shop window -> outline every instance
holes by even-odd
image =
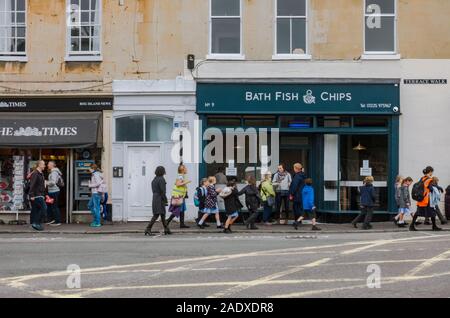
[[[0,149],[0,212],[23,211],[30,210],[30,203],[23,190],[24,181],[29,173],[34,169],[39,158],[39,150],[9,149]]]
[[[274,116],[244,116],[244,126],[247,127],[276,127],[277,125],[277,118]]]
[[[287,54],[303,55],[307,53],[307,17],[306,0],[277,0],[276,36],[276,51],[278,55]]]
[[[88,59],[91,57],[101,55],[101,0],[67,0],[67,52],[68,58],[75,57],[82,59],[84,57]]]
[[[26,9],[27,5],[26,0],[0,0],[0,57],[5,56],[26,56]]]
[[[239,117],[218,116],[217,116],[209,116],[207,120],[207,126],[210,127],[232,127],[230,128],[237,127],[241,127],[241,118]]]
[[[365,0],[365,25],[364,29],[365,33],[365,53],[375,53],[379,54],[388,53],[396,53],[396,0]]]
[[[116,142],[144,142],[144,119],[143,121],[144,116],[140,115],[123,117],[116,119]]]
[[[279,119],[281,119],[281,127],[284,128],[291,128],[295,129],[312,128],[313,126],[313,119],[312,117],[302,116],[283,116]]]
[[[241,54],[241,11],[240,7],[241,5],[240,0],[210,0],[211,9],[210,30],[210,54]]]
[[[354,120],[354,127],[388,127],[388,119],[385,117],[355,117]]]
[[[341,136],[340,143],[340,203],[342,211],[352,211],[359,210],[360,204],[359,187],[362,186],[362,182],[366,176],[373,176],[375,180],[374,184],[377,195],[375,210],[387,211],[388,175],[389,168],[388,145],[388,135],[350,135],[348,136]]]
[[[349,117],[329,116],[325,116],[323,117],[318,117],[317,120],[317,125],[318,127],[329,128],[347,128],[351,127],[351,118]]]

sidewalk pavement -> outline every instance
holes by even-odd
[[[31,228],[30,224],[24,225],[0,225],[0,234],[20,234],[33,233],[56,234],[136,234],[138,233],[143,234],[147,224],[146,222],[112,223],[110,222],[99,228],[92,228],[87,224],[66,224],[56,227],[45,225],[44,231],[38,232]],[[317,234],[322,233],[353,233],[370,232],[374,233],[387,232],[404,232],[408,231],[408,227],[402,228],[397,227],[393,222],[379,222],[377,223],[372,223],[373,229],[369,231],[361,230],[361,223],[358,229],[353,228],[352,224],[318,224],[322,231],[311,231],[311,224],[303,224],[299,226],[298,230],[295,230],[292,225],[280,225],[278,224],[270,226],[258,225],[259,230],[249,230],[241,224],[236,224],[232,226],[233,233],[272,234],[278,234],[313,233]],[[210,227],[203,229],[199,229],[195,223],[187,223],[191,227],[187,229],[180,229],[178,223],[174,222],[170,227],[173,232],[179,234],[209,234],[220,233],[222,230],[216,228],[215,223],[210,223]],[[430,231],[432,226],[423,224],[415,227],[420,231],[424,230]],[[162,231],[162,226],[158,221],[153,228],[154,232]],[[442,225],[438,222],[439,226],[445,231],[450,231],[450,224]]]

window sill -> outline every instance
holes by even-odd
[[[208,60],[245,60],[245,55],[239,54],[210,54],[206,56],[207,61]]]
[[[65,62],[102,62],[103,59],[102,56],[94,56],[89,55],[85,56],[66,56],[65,58]]]
[[[28,60],[27,56],[0,56],[0,62],[20,62],[24,63],[29,61]]]
[[[312,58],[313,57],[309,54],[278,54],[272,56],[272,60],[311,60]]]
[[[401,55],[399,54],[366,54],[368,53],[364,54],[361,57],[362,60],[399,60],[401,59]]]

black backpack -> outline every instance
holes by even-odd
[[[56,185],[58,188],[62,188],[65,187],[65,184],[63,179],[61,175],[59,175],[59,177],[56,183]]]
[[[34,174],[34,170],[29,176],[28,178],[25,178],[23,185],[24,193],[27,197],[29,195],[31,182],[32,175]]]
[[[411,194],[414,201],[420,202],[424,200],[425,196],[425,183],[422,177],[418,182],[413,185],[412,191]]]

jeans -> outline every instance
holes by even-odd
[[[263,218],[263,222],[267,223],[268,221],[269,223],[270,219],[272,212],[272,206],[269,206],[266,201],[264,204]]]
[[[101,224],[100,219],[100,214],[101,194],[97,193],[93,193],[95,194],[92,194],[91,198],[88,204],[88,208],[90,209],[91,213],[93,216],[93,223],[96,224]]]
[[[48,221],[55,221],[55,223],[61,223],[61,213],[59,207],[59,198],[60,192],[58,191],[59,192],[48,193],[49,197],[53,198],[54,199],[54,203],[50,205],[47,205],[47,213]]]
[[[30,223],[33,224],[39,224],[40,226],[42,218],[44,217],[47,210],[47,207],[44,198],[40,197],[38,197],[31,201],[31,207],[32,205],[30,216]]]
[[[281,209],[282,206],[284,208],[284,212],[286,216],[286,219],[289,219],[289,193],[286,191],[282,191],[284,192],[277,192],[276,195],[276,211],[277,215],[279,212],[280,219],[282,218]]]

